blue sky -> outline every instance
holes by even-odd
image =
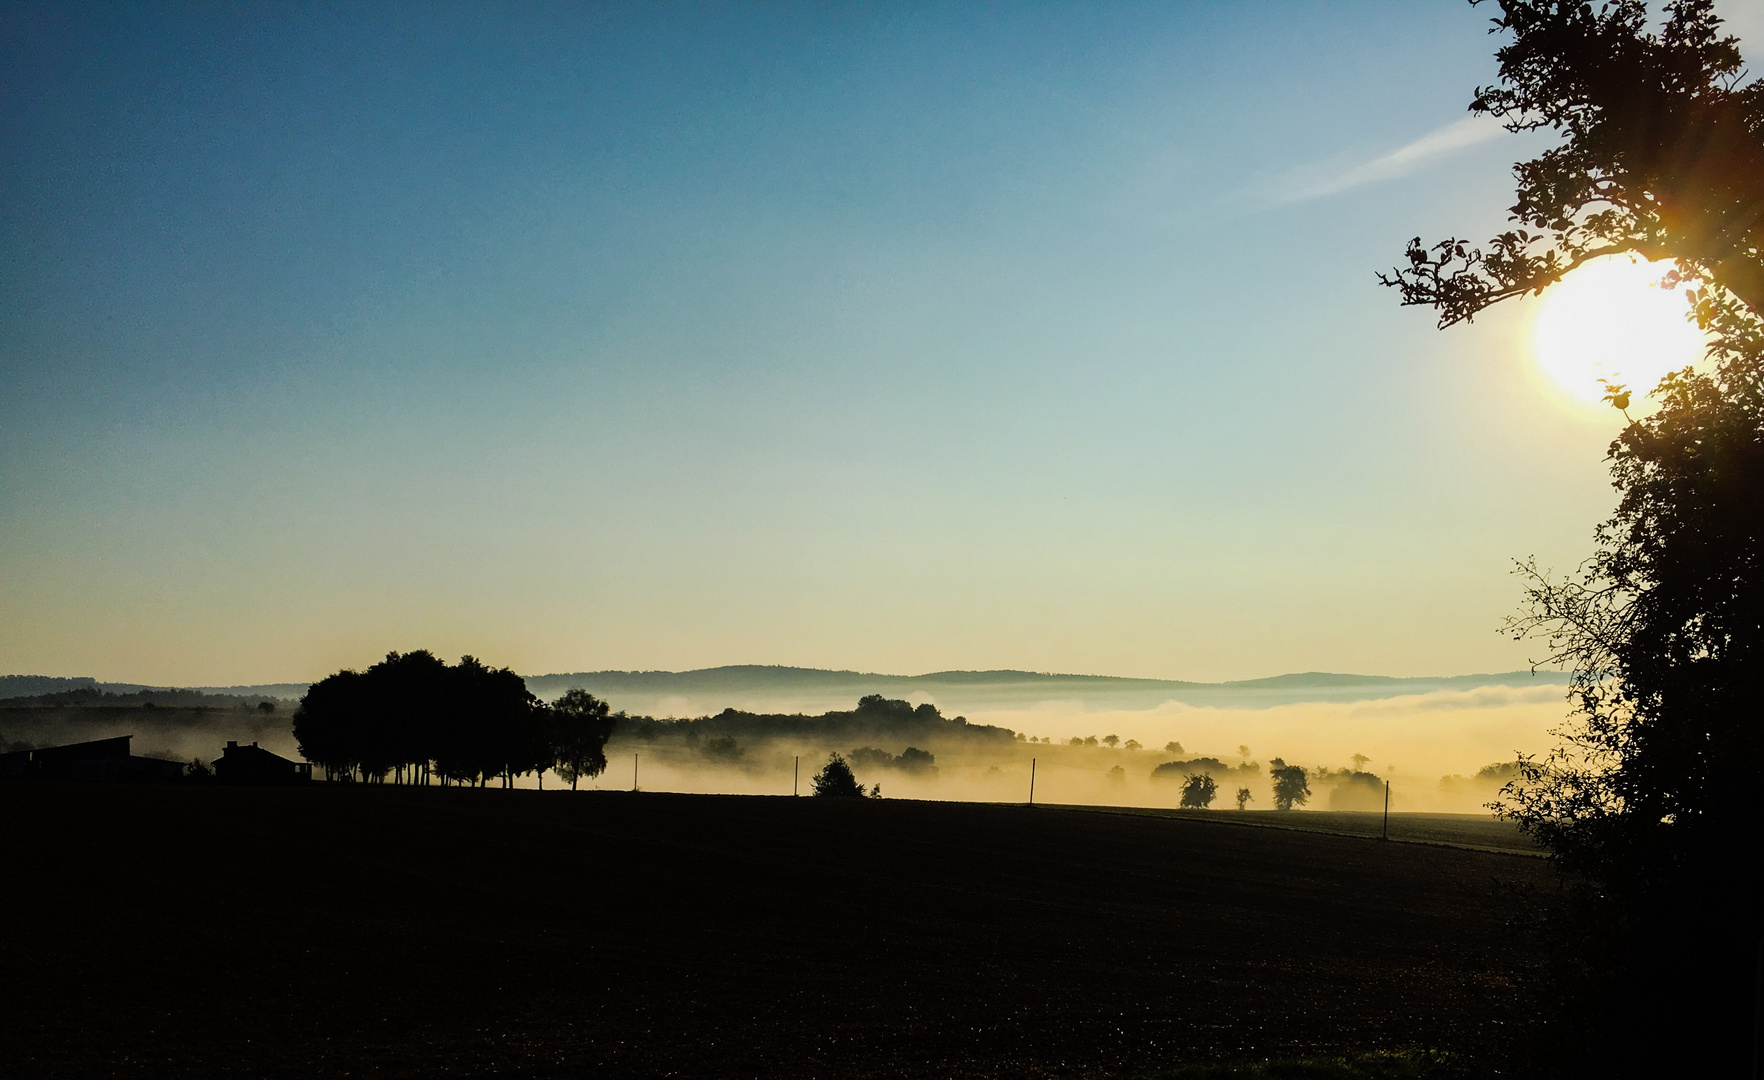
[[[1463,124],[1470,91],[1494,73],[1486,11],[1454,3],[1097,6],[8,5],[0,29],[0,670],[190,684],[302,679],[414,646],[540,671],[778,663],[893,671],[996,667],[1211,679],[1313,669],[1422,674],[1521,667],[1527,651],[1493,632],[1517,599],[1511,557],[1572,565],[1612,500],[1600,459],[1616,424],[1554,395],[1530,373],[1523,304],[1445,334],[1372,283],[1412,236],[1495,232],[1512,187],[1506,168],[1537,145]]]

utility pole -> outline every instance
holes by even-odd
[[[1032,757],[1031,780],[1029,794],[1029,805],[1033,807],[1033,803],[1035,781],[1036,759]]]
[[[795,763],[793,767],[793,797],[798,796],[799,777],[800,769],[800,755],[795,756]]]
[[[1381,839],[1388,840],[1388,823],[1390,796],[1390,780],[1385,780],[1385,794],[1383,816],[1383,826]]]
[[[634,753],[633,774],[633,792],[638,791],[638,777],[639,755]]]

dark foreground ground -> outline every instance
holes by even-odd
[[[1173,818],[977,804],[334,786],[265,790],[0,783],[0,1075],[49,1075],[893,1077],[1135,1076],[1180,1062],[1432,1045],[1474,1036],[1499,1018],[1519,965],[1511,884],[1548,882],[1536,858]]]

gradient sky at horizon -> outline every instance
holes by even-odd
[[[1525,342],[1533,301],[1445,333],[1372,282],[1413,235],[1486,237],[1502,227],[1512,164],[1539,144],[1464,121],[1470,92],[1494,73],[1486,9],[1447,4],[789,6],[7,5],[0,20],[0,671],[189,685],[301,680],[420,646],[534,672],[771,663],[895,672],[995,667],[1210,680],[1318,669],[1410,675],[1517,669],[1534,650],[1495,632],[1519,598],[1512,558],[1571,568],[1613,501],[1601,460],[1617,418],[1575,403],[1535,375]],[[1760,19],[1751,4],[1730,13],[1742,38]]]

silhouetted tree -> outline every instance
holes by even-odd
[[[264,700],[259,702],[256,707],[258,712],[265,715],[269,715],[275,712],[277,707],[275,703],[271,701]]]
[[[1101,740],[1111,748],[1115,748],[1120,741],[1120,736],[1113,734],[1109,734]]]
[[[554,735],[557,749],[555,764],[556,771],[575,791],[579,780],[600,775],[608,767],[604,749],[617,724],[608,704],[582,689],[572,688],[552,705]]]
[[[1496,27],[1512,37],[1498,52],[1500,80],[1477,91],[1471,107],[1519,130],[1545,129],[1562,136],[1558,144],[1517,168],[1516,228],[1491,240],[1487,254],[1460,241],[1409,245],[1406,267],[1384,277],[1406,303],[1437,307],[1441,326],[1461,321],[1508,297],[1542,290],[1580,262],[1614,252],[1672,260],[1710,345],[1709,370],[1671,373],[1653,391],[1657,412],[1629,422],[1608,451],[1619,508],[1597,532],[1595,553],[1575,577],[1559,579],[1526,561],[1528,610],[1510,629],[1548,642],[1543,663],[1570,667],[1575,715],[1547,759],[1523,759],[1499,806],[1583,884],[1555,917],[1562,984],[1548,996],[1571,1001],[1535,1045],[1560,1071],[1593,1075],[1740,1075],[1752,1050],[1756,952],[1764,923],[1745,858],[1764,835],[1764,731],[1756,701],[1764,668],[1764,267],[1764,84],[1745,81],[1738,43],[1721,34],[1709,0],[1669,3],[1657,34],[1639,0],[1595,4],[1503,0]],[[1607,400],[1628,414],[1629,390],[1610,386]],[[1691,1040],[1644,1034],[1688,1031]]]
[[[1273,758],[1270,762],[1275,806],[1278,811],[1291,811],[1295,805],[1304,805],[1311,794],[1306,770],[1299,766],[1287,765],[1281,758]]]
[[[1171,741],[1166,744],[1165,750],[1170,753],[1177,754],[1183,754],[1185,751],[1181,743],[1176,741]]]
[[[1126,750],[1131,751],[1136,751],[1142,748],[1142,744],[1133,739],[1128,739],[1123,745]]]
[[[1245,809],[1248,802],[1253,800],[1252,790],[1244,786],[1237,789],[1235,798],[1237,810],[1241,811]]]
[[[827,762],[811,781],[812,795],[822,797],[865,797],[864,787],[859,783],[845,759],[836,752],[831,754]]]
[[[1217,783],[1213,777],[1205,773],[1186,776],[1181,797],[1181,807],[1203,809],[1209,807],[1216,795]]]

